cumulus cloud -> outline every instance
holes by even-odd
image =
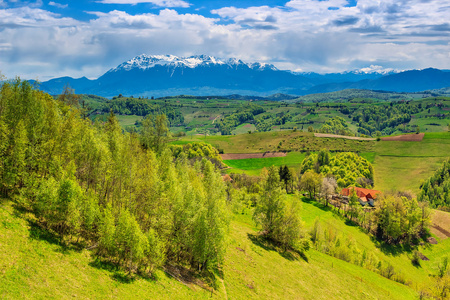
[[[96,2],[107,4],[130,4],[135,5],[141,3],[149,3],[162,7],[188,7],[191,5],[187,2],[182,0],[100,0]]]
[[[205,54],[221,57],[235,57],[248,61],[258,61],[272,63],[283,69],[323,72],[333,72],[366,67],[373,65],[396,69],[424,68],[429,67],[450,68],[449,6],[443,5],[442,1],[404,0],[359,0],[355,6],[349,7],[347,0],[291,0],[283,6],[223,7],[211,11],[212,18],[197,13],[183,14],[172,8],[165,8],[156,13],[131,14],[122,9],[104,12],[89,12],[93,17],[88,21],[81,21],[37,8],[25,7],[10,9],[0,9],[0,67],[7,76],[23,75],[29,77],[66,75],[96,77],[120,63],[142,53],[184,55]],[[189,5],[184,1],[145,1],[157,5]],[[144,1],[103,0],[102,3],[138,4]]]

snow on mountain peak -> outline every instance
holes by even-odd
[[[252,69],[261,70],[268,69],[277,70],[274,65],[263,63],[246,63],[241,60],[236,58],[232,58],[225,60],[211,56],[203,55],[197,55],[186,57],[180,57],[172,55],[149,55],[143,54],[133,58],[130,60],[121,64],[117,67],[110,70],[109,72],[116,72],[120,70],[129,71],[133,69],[138,69],[145,70],[154,67],[158,65],[161,66],[180,67],[195,68],[199,66],[216,65],[227,65],[231,67],[243,66],[244,65]]]
[[[376,65],[369,65],[371,66],[352,71],[353,73],[360,74],[372,74],[376,73],[377,74],[386,75],[394,73],[398,73],[402,71],[399,70],[390,68],[383,68],[382,66]]]

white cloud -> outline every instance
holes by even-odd
[[[173,9],[163,9],[157,13],[132,14],[117,10],[109,12],[89,12],[95,16],[92,20],[83,22],[40,9],[27,7],[12,9],[0,9],[0,67],[5,75],[11,77],[19,75],[29,78],[63,75],[97,77],[109,69],[141,53],[154,54],[172,54],[182,56],[197,54],[206,54],[221,57],[236,57],[248,61],[270,62],[283,69],[323,72],[334,72],[380,65],[385,68],[404,69],[433,67],[450,69],[449,7],[443,6],[442,1],[398,0],[359,0],[355,7],[346,7],[347,0],[318,1],[314,0],[292,0],[284,6],[273,7],[265,6],[243,8],[225,7],[211,11],[217,18],[206,17],[198,14],[182,14]],[[132,4],[140,1],[116,1]],[[164,1],[150,1],[154,4]]]
[[[50,0],[49,5],[54,6],[58,8],[63,9],[68,7],[68,4],[62,4],[51,1]]]
[[[141,3],[149,3],[162,7],[188,7],[191,5],[187,2],[182,0],[98,0],[97,2],[105,4],[128,4],[135,5]]]

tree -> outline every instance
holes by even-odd
[[[254,212],[253,217],[256,223],[262,227],[263,231],[263,235],[272,240],[281,244],[284,250],[290,249],[303,252],[309,249],[309,240],[304,233],[302,228],[303,226],[299,214],[299,206],[298,199],[294,198],[289,205],[286,197],[286,193],[280,188],[279,174],[276,168],[273,166],[268,169],[268,173],[265,180],[264,190]]]
[[[330,161],[330,155],[329,151],[325,150],[320,150],[317,157],[317,161],[320,167],[321,166],[329,165]]]
[[[326,206],[328,206],[329,200],[329,196],[335,194],[337,189],[337,183],[335,178],[333,177],[324,177],[322,180],[321,188],[321,192],[325,199]]]
[[[10,190],[15,190],[21,187],[25,175],[27,146],[28,142],[27,133],[24,123],[21,119],[14,130],[10,146],[8,158],[6,160],[4,168],[5,176],[5,181],[7,185]]]
[[[7,155],[7,151],[9,147],[9,131],[6,125],[3,121],[0,113],[0,194],[5,194],[6,196],[5,177],[5,171]]]
[[[282,194],[280,186],[279,174],[274,166],[273,166],[268,169],[267,177],[264,186],[264,190],[258,203],[255,209],[253,217],[258,224],[262,226],[263,230],[267,236],[271,237],[275,229],[275,227],[281,215],[283,208],[283,203]]]
[[[78,95],[75,94],[75,90],[70,87],[71,86],[67,84],[66,86],[65,84],[62,94],[61,93],[58,97],[58,100],[72,107],[77,108],[79,105],[79,101],[81,97],[82,96]]]
[[[302,175],[300,182],[300,187],[303,189],[308,191],[311,200],[316,198],[316,194],[320,189],[322,181],[322,178],[320,174],[318,174],[311,170],[308,170],[307,172]]]
[[[415,237],[419,237],[424,230],[426,230],[429,222],[430,215],[426,212],[426,208],[420,206],[415,198],[409,199],[408,198],[396,195],[385,195],[377,201],[378,205],[376,206],[375,215],[377,227],[377,234],[379,238],[381,238],[389,243],[397,243],[403,240],[409,241]],[[421,227],[423,223],[424,228]]]
[[[285,165],[286,166],[280,166],[279,171],[280,180],[284,182],[284,186],[287,194],[289,191],[289,186],[292,182],[293,178],[293,175],[290,169]]]
[[[142,122],[141,137],[141,141],[145,148],[151,149],[157,153],[161,153],[166,144],[167,140],[170,135],[167,119],[165,115],[159,115],[155,117],[148,114]]]
[[[351,220],[355,220],[358,218],[360,205],[358,196],[357,195],[355,190],[353,188],[351,191],[351,194],[349,198],[349,212],[350,218]]]

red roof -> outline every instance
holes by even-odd
[[[352,190],[355,190],[356,194],[359,198],[363,198],[364,197],[368,199],[376,199],[377,195],[381,193],[381,191],[367,189],[363,188],[355,187],[348,187],[350,188],[346,188],[342,189],[341,194],[341,195],[346,196],[350,196],[352,192]]]

